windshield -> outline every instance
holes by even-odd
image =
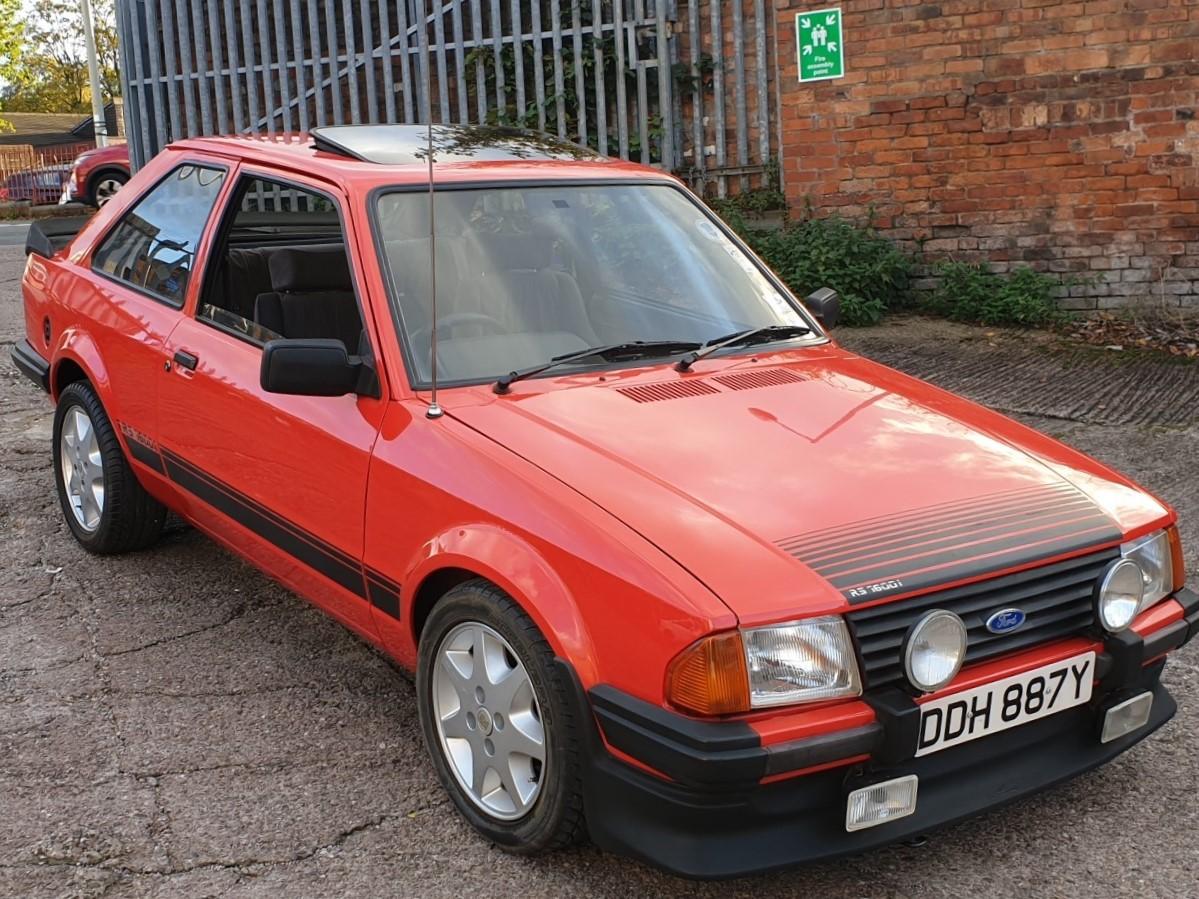
[[[703,342],[741,330],[781,325],[813,325],[686,193],[666,185],[529,186],[525,187],[439,190],[436,199],[437,252],[438,378],[449,383],[488,380],[590,347],[636,341]],[[417,382],[429,382],[431,323],[428,194],[421,192],[393,192],[378,197],[377,216],[389,288],[407,336]],[[567,371],[613,364],[592,356],[565,367]]]

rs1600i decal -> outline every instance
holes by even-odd
[[[998,571],[1121,540],[1121,532],[1114,521],[1072,484],[1062,482],[1022,488],[871,519],[780,540],[778,546],[822,576],[854,603],[903,594]]]

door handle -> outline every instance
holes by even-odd
[[[176,350],[173,357],[175,363],[180,366],[189,370],[194,371],[198,363],[198,357],[191,353],[184,350]]]

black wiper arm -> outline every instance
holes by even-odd
[[[695,362],[725,347],[736,345],[744,345],[801,336],[813,332],[810,327],[803,325],[771,325],[763,327],[741,330],[706,342],[701,347],[690,352],[677,362],[675,368],[682,372],[688,371]]]
[[[529,378],[556,367],[591,357],[598,357],[610,360],[621,358],[636,358],[667,355],[685,351],[698,349],[703,345],[695,341],[671,340],[656,340],[654,341],[634,341],[603,345],[553,357],[548,362],[524,369],[511,372],[497,380],[493,389],[498,394],[505,394],[513,383]]]

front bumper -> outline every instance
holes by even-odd
[[[578,699],[594,712],[586,756],[585,809],[592,840],[602,848],[635,857],[676,874],[700,878],[732,877],[860,852],[921,834],[1030,795],[1103,764],[1149,735],[1173,716],[1177,705],[1160,682],[1164,653],[1183,644],[1199,630],[1199,595],[1183,590],[1177,596],[1185,617],[1143,638],[1130,631],[1107,640],[1097,660],[1098,681],[1091,703],[919,759],[914,757],[919,721],[919,707],[897,691],[869,698],[878,719],[868,725],[795,742],[763,746],[746,724],[696,722],[600,685]],[[920,777],[916,813],[872,828],[849,833],[844,827],[847,793],[871,782],[910,774]],[[1105,744],[1098,741],[1105,709],[1145,690],[1154,694],[1148,722],[1137,731]],[[665,780],[616,757],[608,747],[670,778]],[[824,765],[830,768],[787,778],[782,775]]]

